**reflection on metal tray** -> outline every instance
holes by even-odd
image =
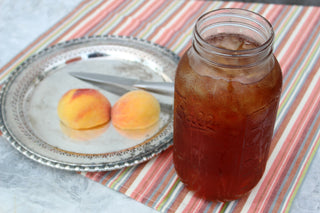
[[[137,164],[149,159],[166,149],[172,144],[173,119],[172,110],[172,97],[154,94],[161,104],[160,120],[157,124],[147,130],[135,131],[120,131],[110,124],[93,130],[79,131],[67,129],[61,125],[57,113],[57,104],[62,95],[71,88],[95,88],[104,94],[110,101],[112,105],[126,90],[105,88],[89,84],[71,76],[68,72],[92,72],[127,77],[148,81],[173,82],[175,71],[179,58],[175,54],[160,46],[137,38],[114,36],[96,36],[94,37],[76,39],[55,45],[44,50],[27,60],[11,74],[4,85],[1,94],[1,103],[0,126],[3,134],[12,146],[31,159],[46,165],[61,169],[81,171],[100,171],[117,169]]]

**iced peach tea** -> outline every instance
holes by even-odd
[[[186,187],[211,200],[220,200],[224,201],[237,199],[247,193],[258,183],[264,172],[269,152],[279,100],[282,82],[281,70],[276,59],[271,55],[267,62],[248,68],[241,67],[241,63],[247,63],[246,59],[239,60],[239,68],[216,67],[192,55],[197,54],[195,50],[190,50],[182,57],[177,70],[175,83],[174,110],[174,162],[177,173]],[[219,48],[237,51],[256,48],[260,45],[254,40],[235,34],[220,34],[207,38],[208,43]]]

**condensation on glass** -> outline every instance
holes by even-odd
[[[221,9],[206,13],[197,20],[194,28],[192,45],[182,57],[177,69],[175,81],[174,110],[174,164],[178,175],[187,188],[194,191],[199,195],[211,200],[229,201],[237,199],[248,193],[259,181],[263,175],[268,157],[282,86],[282,76],[280,66],[273,53],[272,47],[274,34],[271,24],[263,17],[248,10],[236,9]]]

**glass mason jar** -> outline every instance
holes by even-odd
[[[240,9],[221,9],[206,13],[197,20],[194,28],[192,45],[181,58],[177,69],[175,81],[174,110],[174,135],[173,156],[175,168],[178,175],[187,188],[210,200],[228,201],[237,199],[249,192],[260,180],[264,172],[271,142],[282,86],[282,75],[280,66],[274,55],[272,46],[274,34],[271,24],[264,18],[256,13]]]

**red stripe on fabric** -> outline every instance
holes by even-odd
[[[100,182],[102,179],[107,173],[108,172],[96,172],[96,175],[93,177],[95,181]]]
[[[287,15],[290,11],[293,8],[286,5],[277,5],[277,7],[281,8],[281,9],[275,18],[271,23],[272,23],[275,33],[276,36],[278,29],[281,29],[281,25],[284,24],[283,20],[285,19]]]
[[[291,143],[292,142],[284,144],[284,147],[282,147],[282,153],[278,154],[277,158],[278,158],[278,160],[276,160],[274,161],[280,162],[284,161],[281,159],[284,157],[285,157],[285,153],[287,153],[287,150],[290,148],[288,147]],[[274,174],[270,172],[269,176],[270,176],[269,182],[272,181],[272,178],[271,178]],[[278,168],[272,168],[274,169],[270,169],[270,171],[277,172],[278,170]],[[277,167],[280,165],[273,165],[273,167]],[[296,129],[300,127],[299,126],[295,126]],[[270,185],[270,183],[265,184],[268,185]],[[288,138],[290,136],[289,134]],[[299,120],[298,118],[297,120]],[[281,158],[280,160],[279,158]],[[294,127],[293,128],[294,130]]]
[[[184,187],[179,194],[174,200],[174,201],[171,205],[170,209],[174,212],[177,210],[182,203],[185,197],[189,191]],[[171,189],[166,192],[168,193],[162,195],[164,199],[159,200],[158,203],[158,204],[153,208],[158,209],[164,200],[166,198],[167,198],[169,194]]]
[[[281,185],[285,179],[288,171],[295,156],[294,154],[301,148],[301,144],[312,121],[312,117],[319,109],[319,96],[318,94],[320,81],[307,100],[306,106],[296,119],[305,124],[296,123],[285,140],[291,140],[290,143],[285,142],[275,161],[283,163],[277,165],[273,164],[271,168],[266,180],[262,185],[263,190],[260,189],[255,199],[259,201],[267,195],[265,204],[259,203],[257,207],[263,210],[267,210],[275,199]],[[142,202],[149,201],[152,194],[162,179],[161,174],[164,174],[172,162],[170,158],[171,150],[160,155],[150,168],[145,177],[149,179],[135,187],[134,193],[136,194],[135,198]],[[193,6],[183,18],[174,22],[174,28],[166,29],[165,33],[155,41],[160,44],[170,44],[172,37],[180,34],[187,25],[184,25],[193,15],[199,12],[199,9],[203,2],[194,2]],[[290,72],[295,59],[299,53],[298,50],[307,43],[307,37],[313,28],[307,25],[305,35],[298,39],[294,39],[295,45],[289,49],[282,62],[290,80],[293,72]],[[107,11],[101,11],[92,18],[93,22],[87,24],[72,34],[68,39],[73,37],[82,36],[89,33],[94,33],[104,25],[99,22],[109,23],[107,17],[113,12],[111,8]],[[292,116],[296,110],[307,89],[315,74],[313,71],[305,83],[281,125],[278,132],[274,138],[274,142],[279,140]],[[109,172],[87,173],[87,177],[96,181],[102,181],[102,184],[106,184],[109,180],[114,179],[107,185],[111,186],[114,183],[119,180],[120,175],[127,171],[125,169]],[[22,56],[43,39],[59,27],[58,23],[30,45],[1,69],[0,73],[5,70],[13,64]],[[194,196],[186,206],[184,211],[202,211],[207,207],[208,203]],[[136,20],[129,21],[133,24],[127,28],[120,31],[120,34],[131,34],[144,20],[150,20],[151,12],[146,12],[143,16]],[[133,187],[132,184],[146,164],[140,164],[125,182],[119,191],[125,193],[129,187]],[[82,23],[95,11],[102,6],[102,2],[87,14],[54,41],[58,41]],[[290,7],[278,6],[274,6],[275,10],[271,10],[266,13],[266,17],[272,22],[276,21],[277,16]],[[188,192],[185,187],[172,204],[170,212],[178,208]],[[302,160],[304,155],[307,151],[308,145],[312,142],[310,138],[302,149],[302,154],[298,156],[297,162],[293,165],[294,167],[292,173],[296,172],[299,164]],[[175,17],[172,14],[166,21],[157,27],[157,28],[149,38],[154,38],[161,29]],[[293,180],[293,176],[290,176],[279,196],[279,200],[282,200],[289,187]],[[276,180],[278,185],[274,185],[270,194],[266,193],[267,187],[266,183],[271,183]],[[306,19],[308,20],[304,23],[310,23],[314,26],[317,21],[317,16]],[[252,4],[234,3],[231,7],[248,7]],[[134,16],[137,12],[141,12],[141,8],[144,3],[130,13],[130,17]],[[112,32],[116,30],[128,21],[129,16],[121,21],[120,25],[115,27]],[[234,210],[242,209],[244,203],[241,200]],[[117,2],[112,5],[113,10],[117,8],[115,4],[123,8],[124,4]],[[159,6],[155,4],[147,8],[153,11]],[[306,9],[297,18],[298,23],[305,14]],[[82,2],[73,12],[74,13],[82,7],[79,6],[91,1]],[[72,17],[71,13],[61,21],[62,25],[68,18]],[[209,207],[212,211],[219,203],[215,203]],[[186,7],[186,2],[176,10],[178,11]],[[284,38],[286,41],[290,36],[291,29]],[[161,192],[157,192],[154,198],[162,196]],[[285,42],[282,43],[279,49],[284,48]],[[277,171],[277,178],[273,179],[272,175],[276,174]],[[293,69],[297,69],[300,64],[299,62]],[[158,206],[165,201],[163,198],[159,203]],[[283,164],[284,165],[279,171],[278,168]],[[169,184],[169,178],[164,182]],[[152,200],[151,204],[154,204],[155,199]],[[314,66],[319,67],[319,62]],[[299,60],[304,61],[303,56]],[[286,85],[286,88],[289,84],[289,79]],[[280,161],[287,156],[286,160]],[[280,208],[277,204],[275,209]],[[184,47],[183,52],[188,47]],[[320,11],[316,10],[318,15]],[[312,45],[311,41],[308,45]]]
[[[208,206],[209,202],[210,201],[208,201],[203,198],[199,198],[195,200],[195,205],[193,207],[193,212],[202,212],[201,209],[204,209]]]
[[[223,2],[221,6],[219,7],[221,8],[225,8],[238,7],[240,8],[244,6],[245,4],[246,6],[246,4],[239,2]],[[189,48],[191,44],[191,40],[189,43],[188,41],[188,44],[183,47],[180,51],[175,54],[179,55],[181,58],[182,56]],[[209,4],[208,2],[208,6],[209,8]],[[200,13],[199,15],[201,15]]]
[[[167,186],[172,182],[170,182],[176,175],[176,173],[174,169],[170,169],[168,174],[167,174],[165,179],[164,179],[162,184],[156,187],[159,187],[159,189],[154,191],[154,195],[150,195],[148,201],[147,205],[151,207],[155,206],[158,202],[158,198],[159,200],[161,196],[162,196],[164,191],[165,191]]]
[[[262,14],[273,26],[273,24],[277,18],[281,13],[285,7],[285,5],[274,5],[268,4],[264,6],[264,8],[268,8],[267,12],[261,11],[260,14]]]
[[[91,179],[92,176],[93,178],[94,174],[93,172],[88,172],[88,174],[87,172],[85,176]]]
[[[270,190],[267,201],[261,209],[264,210],[271,206],[272,202],[277,198],[276,196],[280,189],[282,183],[287,183],[288,188],[293,180],[293,176],[288,175],[289,170],[292,165],[291,163],[296,157],[297,152],[299,151],[306,135],[312,122],[311,118],[317,114],[317,105],[315,102],[310,108],[306,109],[305,114],[300,115],[298,120],[305,118],[304,120],[301,120],[303,124],[300,128],[298,123],[296,129],[297,134],[292,134],[288,141],[292,141],[292,146],[288,149],[292,152],[287,154],[288,157],[285,164],[283,161],[283,166],[280,173],[278,170],[278,178],[273,180],[275,184],[272,191]],[[302,150],[302,155],[298,155],[301,157],[305,156],[307,150],[310,144],[305,144]],[[297,172],[299,163],[294,165]],[[289,190],[286,187],[285,191]],[[281,196],[280,200],[284,198]],[[287,174],[289,177],[286,179]],[[320,86],[317,88],[320,89]],[[301,161],[297,162],[300,163]]]
[[[128,167],[120,170],[118,170],[118,174],[114,175],[115,176],[111,178],[110,177],[109,182],[107,185],[109,187],[113,187],[113,184],[119,181],[119,178],[127,172]],[[111,180],[112,178],[112,181],[110,181]]]
[[[69,40],[76,37],[82,37],[86,35],[92,28],[102,20],[109,15],[110,12],[114,10],[125,1],[123,0],[118,0],[113,4],[109,4],[104,7],[109,6],[103,10],[93,17],[91,18],[90,22],[82,28],[80,29],[72,35],[66,39]],[[100,10],[100,7],[99,8]]]
[[[120,5],[112,11],[108,13],[110,14],[103,19],[95,26],[94,26],[86,33],[90,36],[95,35],[99,30],[103,29],[104,26],[113,19],[111,18],[114,17],[131,3],[131,1],[126,1]]]
[[[306,128],[304,128],[303,137],[300,143],[303,143],[303,140],[307,140],[306,141],[302,148],[299,146],[296,147],[295,153],[299,151],[300,150],[297,150],[301,148],[300,153],[299,155],[294,155],[290,157],[293,158],[289,160],[289,162],[295,160],[295,164],[291,166],[293,167],[290,174],[297,174],[300,170],[304,171],[306,166],[305,164],[303,168],[299,168],[301,164],[306,156],[311,157],[307,155],[308,151],[308,150],[313,141],[312,140],[312,139],[315,134],[315,128],[316,130],[320,125],[315,125],[311,134],[307,135],[306,139],[306,135],[314,121],[311,119],[309,119],[307,125],[306,123]],[[270,199],[266,205],[268,207],[272,206],[272,202],[276,204],[272,210],[274,211],[278,211],[281,207],[282,209],[283,202],[277,202],[277,200],[282,200],[286,198],[287,192],[291,190],[291,188],[293,188],[292,192],[297,186],[298,185],[290,186],[292,185],[294,181],[299,180],[301,179],[301,175],[297,177],[294,176],[296,175],[288,175],[288,173],[284,173],[282,177],[282,181],[281,184],[283,184],[281,191],[273,192],[274,195],[272,199]],[[315,116],[319,111],[320,109],[320,105],[319,100],[317,104],[317,105],[313,111],[311,117]],[[313,149],[309,151],[309,153],[312,153],[314,146]],[[278,197],[275,193],[279,193]],[[295,159],[295,156],[297,156],[297,159]],[[291,194],[290,197],[292,196]]]
[[[306,56],[313,47],[314,49],[314,40],[317,35],[317,32],[316,32],[313,38],[309,40],[309,41],[306,48],[305,47],[305,52],[303,53],[299,59],[299,60],[295,66],[291,69],[296,70],[301,66],[305,66],[305,63],[307,63],[305,56],[305,54]],[[275,134],[275,138],[278,138],[279,135],[278,132],[282,133],[284,130],[284,129],[288,123],[290,118],[292,115],[295,109],[296,108],[290,107],[286,114],[286,115],[281,125],[278,130],[279,131]],[[283,83],[283,88],[286,88],[290,86],[290,88],[292,88],[295,84],[295,82],[290,78],[293,78],[294,72],[291,72],[290,76],[288,76],[287,81]],[[304,88],[303,86],[299,94],[303,94],[304,91],[305,93],[305,88],[308,84],[307,85],[308,81],[310,84],[310,80],[315,73],[311,73],[304,84]],[[297,101],[296,99],[295,102],[291,105],[293,106],[295,106],[299,103],[300,99]],[[282,100],[280,104],[280,106],[283,105],[284,98],[282,98]],[[273,149],[273,145],[271,148],[271,152]],[[318,63],[314,66],[316,67],[319,62],[316,62]],[[288,89],[288,91],[292,90],[292,89]],[[318,31],[320,30],[319,28]]]
[[[172,160],[170,160],[169,163],[164,162],[167,164],[163,166],[161,171],[157,172],[157,173],[154,180],[152,182],[150,181],[148,185],[148,188],[140,193],[140,197],[138,201],[144,202],[148,201],[153,198],[151,197],[153,193],[161,182],[162,182],[163,178],[163,177],[167,172],[169,168],[170,168],[172,164]],[[164,182],[163,185],[166,186],[169,184],[170,184],[169,180],[167,177],[167,182]],[[169,173],[172,175],[174,174]]]
[[[296,29],[296,28],[298,25],[302,20],[305,15],[309,15],[307,13],[308,8],[303,8],[301,12],[299,14],[294,21],[294,22],[290,28],[286,33],[284,37],[283,36],[282,41],[278,46],[274,53],[274,55],[278,56],[281,51],[283,51],[285,46],[289,40],[292,34]],[[284,56],[283,59],[279,61],[279,62],[282,68],[282,64],[286,59]],[[284,77],[287,73],[287,70],[283,70]],[[292,48],[294,46],[293,44]],[[287,50],[286,50],[287,52],[289,51]]]
[[[171,1],[163,0],[161,5],[159,10],[159,6],[140,26],[136,28],[134,32],[129,32],[132,33],[132,36],[137,36],[141,31],[145,29],[146,26],[147,28],[147,26],[152,20],[152,18],[154,18],[158,16],[162,13],[167,9],[167,5],[168,7],[171,3]]]
[[[279,173],[283,171],[285,167],[281,168],[284,164],[284,162],[288,162],[288,159],[284,159],[286,158],[291,154],[293,154],[293,147],[299,145],[296,138],[299,138],[292,134],[294,133],[294,132],[306,127],[300,126],[300,123],[295,123],[291,129],[291,133],[287,136],[286,141],[289,139],[293,139],[295,140],[283,144],[280,151],[276,158],[274,162],[282,162],[280,163],[276,163],[272,165],[270,169],[268,174],[266,176],[264,182],[263,182],[259,191],[256,196],[254,202],[258,204],[256,208],[263,208],[262,206],[263,202],[261,202],[261,198],[265,200],[270,199],[270,194],[265,191],[269,191],[272,189],[276,191],[278,190],[278,186],[272,186],[272,184],[279,180]],[[310,118],[310,113],[306,116],[305,114],[311,111],[309,109],[310,107],[312,102],[314,99],[312,98],[317,96],[311,96],[317,94],[317,89],[310,94],[310,95],[306,103],[307,108],[302,111],[304,112],[298,115],[297,120],[299,121],[303,121],[304,124],[306,119]],[[297,103],[297,107],[298,105],[300,103]],[[320,84],[319,85],[317,88],[319,88]],[[277,175],[276,179],[275,175]]]
[[[88,12],[69,28],[63,33],[52,42],[51,45],[53,45],[59,43],[62,39],[63,38],[70,32],[73,30],[82,22],[88,17],[94,13],[99,7],[105,3],[105,1],[103,1],[94,7]]]
[[[106,177],[102,179],[104,180],[101,181],[101,184],[106,185],[108,181],[112,179],[119,171],[120,170],[115,170],[105,173]]]
[[[313,38],[308,42],[307,46],[299,59],[299,60],[295,66],[290,70],[296,70],[301,66],[305,66],[306,60],[305,56],[308,55],[314,44],[314,40],[317,35],[317,31]],[[281,125],[280,126],[275,134],[274,140],[277,141],[280,137],[288,123],[295,109],[294,107],[290,107],[287,111]],[[284,82],[283,87],[283,88],[287,88],[288,86],[292,87],[296,83],[290,78],[293,78],[294,72],[291,72],[287,79],[288,80]],[[315,73],[311,73],[304,84],[305,85],[309,85],[310,81]],[[294,102],[293,102],[292,106],[294,106],[298,104],[301,98],[300,98]],[[300,93],[299,98],[305,91],[305,87],[302,87]],[[270,152],[272,152],[274,148],[275,144],[274,142],[271,146]],[[284,97],[279,105],[281,106],[285,100]],[[316,68],[319,63],[319,62],[315,65]]]
[[[152,167],[145,176],[149,177],[148,181],[144,181],[140,183],[136,186],[135,190],[136,192],[138,188],[139,193],[134,198],[138,201],[143,202],[144,199],[146,199],[145,197],[151,194],[155,186],[161,181],[162,175],[168,167],[172,163],[171,152],[166,152],[159,156],[158,159],[153,163]]]
[[[157,35],[161,29],[165,26],[167,26],[167,24],[177,15],[174,13],[172,13],[166,20],[153,31],[151,35],[149,35],[148,40],[152,40],[155,35]],[[174,10],[177,11],[181,10],[187,5],[188,1],[185,1],[184,3],[179,6],[179,7]]]
[[[168,28],[164,34],[161,37],[154,41],[154,42],[164,46],[169,39],[178,31],[180,30],[180,29],[183,25],[201,6],[201,1],[200,3],[194,4],[185,5],[184,7],[188,8],[188,14],[183,15],[179,18],[180,19],[175,21],[177,22],[172,23],[172,27],[168,27]],[[183,8],[181,8],[181,11],[185,9]]]
[[[118,29],[132,16],[136,13],[140,11],[141,9],[142,8],[143,8],[146,3],[147,2],[144,2],[141,4],[130,13],[130,15],[124,17],[118,25],[109,31],[109,34],[114,34],[121,35],[119,34],[114,32]]]
[[[258,13],[264,17],[272,24],[274,23],[276,19],[286,6],[284,5],[265,4],[263,6]],[[236,204],[234,208],[235,210],[239,211],[243,208],[246,203],[249,196],[249,194],[241,198]],[[249,2],[247,5],[251,5]]]
[[[293,62],[290,63],[290,68],[289,66],[288,68],[289,72],[286,79],[283,83],[283,88],[288,88],[286,93],[283,93],[282,96],[283,96],[281,100],[280,105],[282,105],[284,101],[285,101],[292,90],[292,87],[295,85],[291,82],[295,82],[299,77],[300,76],[295,74],[301,70],[298,70],[299,67],[305,67],[308,61],[306,57],[310,55],[310,52],[314,51],[315,46],[315,42],[314,44],[316,38],[320,32],[320,28],[317,28],[317,32],[316,30],[311,38],[309,33],[309,37],[308,41],[305,41],[304,45],[306,45],[304,52],[301,55],[301,51],[300,54],[299,52],[300,56],[296,58],[295,63],[296,63],[294,67],[291,67],[293,64]]]
[[[142,163],[138,165],[134,166],[134,170],[127,179],[121,186],[119,190],[121,192],[127,195],[132,197],[131,195],[127,193],[128,190],[131,186],[132,188],[132,185],[135,180],[144,168],[148,163],[149,162],[145,162],[143,163]]]
[[[292,189],[290,194],[286,200],[289,200],[289,202],[286,202],[286,204],[284,207],[284,209],[288,209],[288,206],[290,203],[290,199],[291,201],[294,196],[294,194],[296,191],[300,181],[298,180],[302,180],[302,179],[305,174],[305,172],[310,164],[309,165],[310,159],[311,161],[313,157],[313,153],[315,153],[317,148],[317,143],[314,143],[312,148],[310,151],[308,156],[306,156],[308,160],[306,162],[301,170],[302,171],[297,178],[297,180],[295,184]],[[315,136],[316,132],[320,127],[320,120],[318,120],[317,124],[316,124],[313,132],[314,132],[310,138],[309,136],[310,140],[314,138],[312,137]],[[318,135],[318,137],[313,140],[316,142],[320,140],[320,135]]]
[[[125,18],[124,23],[128,22],[131,24],[126,28],[116,34],[121,35],[129,35],[137,28],[143,24],[146,19],[152,15],[153,15],[154,11],[156,11],[159,6],[163,4],[163,1],[157,1],[153,3],[155,4],[151,4],[151,6],[147,7],[144,8],[143,11],[139,11],[140,13],[143,12],[139,17],[134,17],[133,18],[134,14]]]
[[[201,14],[205,13],[206,10],[209,5],[207,2],[201,2],[204,3],[200,6],[202,7],[201,10],[196,11],[193,15],[193,17],[190,17],[188,20],[188,22],[185,22],[182,28],[177,31],[165,45],[166,46],[170,49],[180,38],[180,37],[185,35],[183,34],[188,31],[191,26],[193,29],[193,26],[196,21],[200,16]]]
[[[288,53],[285,56],[285,61],[282,61],[281,65],[282,69],[286,72],[288,72],[288,68],[293,64],[296,57],[300,53],[299,51],[308,39],[310,34],[314,28],[313,28],[319,20],[320,14],[320,10],[316,10],[314,9],[313,11],[305,15],[308,15],[308,17],[305,21],[304,28],[303,26],[304,31],[299,38],[300,39],[294,39],[294,45],[291,45],[291,47],[285,51]]]
[[[200,8],[204,6],[203,5],[208,2],[205,2],[200,1],[194,3],[191,10],[188,10],[188,15],[183,16],[182,19],[177,20],[174,24],[173,22],[173,27],[168,29],[169,32],[167,34],[166,32],[164,36],[153,42],[159,43],[161,45],[166,46],[170,46],[170,44],[174,43],[181,36],[182,36],[186,29],[190,27],[190,25],[186,25],[187,22],[192,23],[192,27],[193,26],[198,18],[205,12],[206,12],[206,8]],[[244,3],[239,2],[235,2],[231,5],[227,7],[230,7],[239,8],[243,7]],[[223,5],[221,8],[224,7]],[[171,39],[174,38],[173,40]]]
[[[294,112],[302,97],[301,96],[306,93],[307,85],[309,85],[311,81],[311,80],[315,74],[314,71],[312,75],[311,73],[304,84],[304,86],[301,90],[298,96],[295,101],[290,108],[287,114],[274,138],[274,142],[273,140],[271,151],[273,150],[276,143],[275,142],[279,140],[281,135],[283,134],[283,132],[289,121]],[[315,67],[320,66],[319,61],[317,66],[316,64]],[[312,43],[314,42],[310,41],[310,45],[314,44]],[[301,64],[299,64],[295,66],[299,66]],[[307,48],[308,50],[305,51],[311,50]],[[281,156],[281,154],[278,155]]]
[[[123,190],[123,194],[124,193],[131,197],[135,199],[137,199],[138,196],[140,196],[140,190],[144,188],[144,185],[148,183],[148,181],[143,181],[139,182],[139,188],[138,186],[134,186],[132,185],[137,179],[143,170],[147,168],[145,167],[148,167],[151,162],[152,161],[149,161],[142,164],[138,165],[136,171],[130,176],[128,181],[122,186]],[[161,161],[158,159],[163,157],[161,156],[165,153],[163,153],[153,159],[152,165],[153,166],[149,168],[147,174],[143,175],[146,177],[148,177],[152,175],[152,173],[160,166],[159,162],[155,167],[154,165],[155,161]],[[131,193],[127,192],[129,191],[130,188],[132,191]],[[127,182],[130,182],[130,184],[127,184]]]

